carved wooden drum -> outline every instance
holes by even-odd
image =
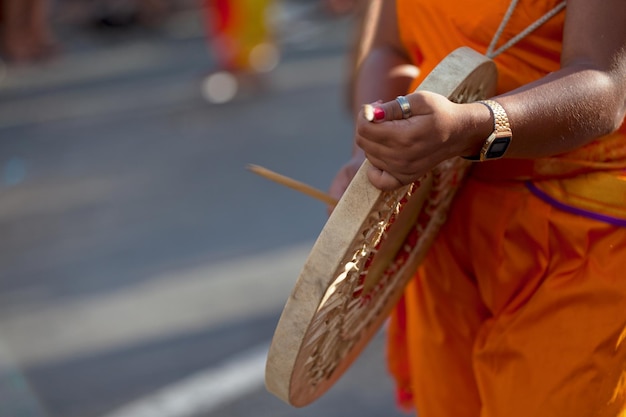
[[[452,199],[470,165],[463,158],[455,158],[443,162],[417,182],[391,192],[383,192],[372,186],[366,176],[369,163],[364,162],[324,226],[307,259],[281,315],[269,351],[266,367],[266,386],[269,391],[284,401],[296,407],[305,406],[323,395],[349,367],[384,323],[427,251],[444,221]],[[460,48],[451,53],[430,73],[418,88],[443,95],[455,102],[471,102],[494,95],[497,74],[494,63],[484,56],[468,48]]]

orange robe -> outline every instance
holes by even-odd
[[[415,407],[421,417],[494,417],[625,416],[626,348],[622,342],[626,332],[626,125],[619,130],[570,153],[534,160],[500,160],[476,164],[451,209],[447,222],[394,312],[388,327],[388,366],[397,383],[399,402],[406,407]],[[396,0],[401,39],[421,72],[412,89],[452,50],[466,45],[484,54],[508,6],[510,0]],[[564,18],[563,11],[494,60],[499,70],[498,94],[512,90],[558,69]],[[560,0],[520,0],[501,38],[501,45],[555,6]]]

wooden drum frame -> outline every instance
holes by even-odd
[[[415,183],[390,192],[378,191],[367,179],[368,161],[364,162],[330,216],[313,247],[285,305],[273,337],[266,364],[266,388],[275,395],[292,406],[302,407],[318,399],[342,376],[385,322],[428,250],[444,221],[452,200],[471,163],[458,157],[443,162]],[[438,93],[455,102],[466,103],[490,97],[494,94],[497,76],[495,65],[491,60],[469,48],[454,50],[429,74],[417,89]]]

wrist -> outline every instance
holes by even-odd
[[[485,140],[479,153],[469,156],[464,156],[464,158],[473,161],[483,161],[502,158],[506,152],[512,140],[512,134],[510,124],[507,113],[503,107],[495,100],[482,100],[478,102],[484,106],[490,111],[493,121],[493,131]]]
[[[481,149],[487,137],[493,132],[494,122],[493,116],[489,109],[484,105],[478,102],[462,104],[465,111],[465,116],[458,134],[459,151],[457,154],[463,157],[467,157],[480,154]]]

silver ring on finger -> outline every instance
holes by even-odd
[[[410,118],[412,114],[411,111],[410,103],[409,102],[405,96],[397,96],[396,100],[400,106],[402,113],[404,119]]]

